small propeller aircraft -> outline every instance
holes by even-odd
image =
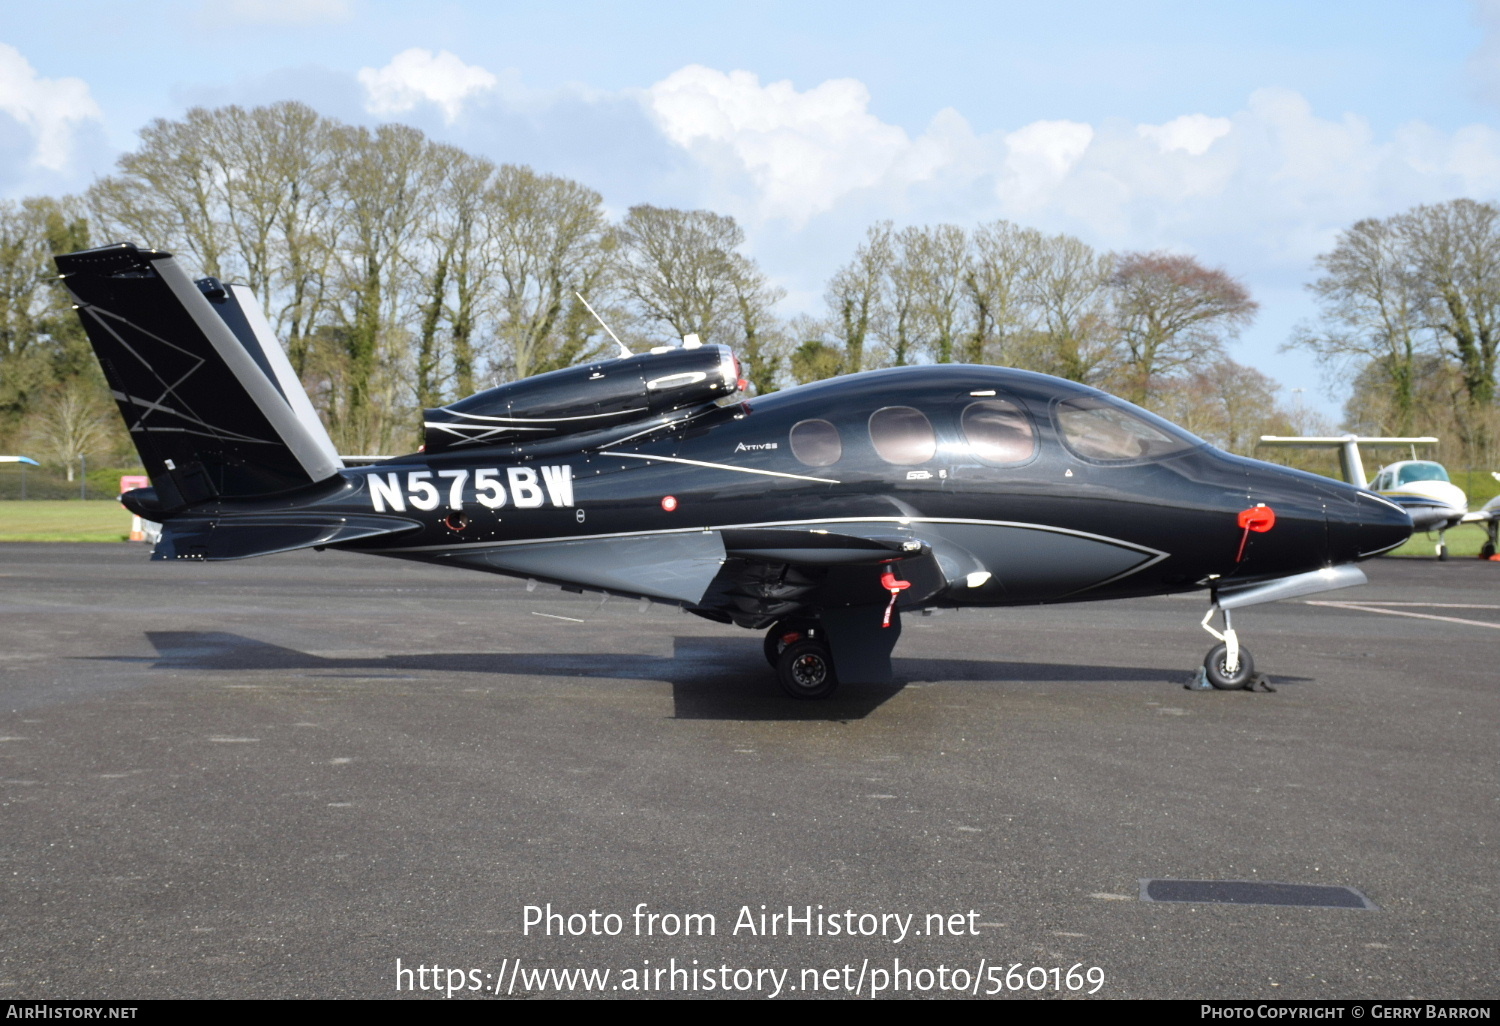
[[[1438,462],[1415,459],[1416,447],[1437,445],[1436,437],[1376,437],[1351,435],[1337,437],[1261,436],[1260,445],[1276,447],[1326,448],[1337,449],[1345,479],[1354,485],[1381,495],[1404,507],[1411,517],[1416,531],[1437,532],[1436,555],[1439,560],[1447,560],[1446,531],[1463,523],[1483,524],[1489,537],[1479,554],[1486,559],[1495,556],[1500,525],[1500,496],[1491,499],[1482,509],[1471,512],[1465,492],[1452,483],[1446,469]],[[1380,468],[1373,480],[1367,481],[1360,451],[1360,446],[1409,448],[1414,458],[1395,462]]]
[[[1039,374],[987,366],[939,365],[876,370],[748,398],[731,350],[686,339],[683,345],[601,360],[503,385],[425,413],[424,450],[358,467],[342,462],[248,288],[191,278],[170,254],[119,244],[56,258],[153,485],[122,496],[129,509],[164,526],[153,560],[218,560],[324,546],[493,572],[584,590],[670,603],[714,621],[766,632],[764,650],[787,694],[823,698],[839,683],[887,680],[903,611],[1066,602],[1203,590],[1210,603],[1202,625],[1219,642],[1204,661],[1206,680],[1223,690],[1250,685],[1253,662],[1229,622],[1231,609],[1362,583],[1356,563],[1406,540],[1412,521],[1398,504],[1340,482],[1224,453],[1166,421],[1093,388]]]

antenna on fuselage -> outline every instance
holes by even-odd
[[[583,304],[620,348],[622,357],[628,357],[633,355],[627,347],[618,338],[603,319],[580,293],[575,290],[575,294]]]

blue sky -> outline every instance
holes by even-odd
[[[1099,248],[1185,251],[1243,278],[1263,309],[1233,354],[1336,411],[1338,391],[1306,356],[1277,352],[1293,325],[1313,312],[1302,286],[1313,276],[1312,261],[1352,221],[1460,196],[1493,201],[1500,188],[1500,2],[1029,3],[410,3],[367,0],[190,0],[29,3],[0,0],[0,198],[77,190],[108,169],[149,119],[178,117],[190,106],[300,99],[331,116],[367,123],[396,119],[490,157],[571,176],[600,190],[616,213],[637,202],[707,207],[736,216],[748,231],[750,252],[789,293],[784,312],[816,312],[824,281],[850,254],[872,220],[973,225],[998,218],[1078,235]]]

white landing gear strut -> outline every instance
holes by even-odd
[[[1290,599],[1367,583],[1363,572],[1353,565],[1340,565],[1247,585],[1218,586],[1213,589],[1210,608],[1202,621],[1202,627],[1220,642],[1207,654],[1201,671],[1189,688],[1231,690],[1261,688],[1271,691],[1263,676],[1255,675],[1250,654],[1240,643],[1231,623],[1230,610],[1256,604]],[[1221,633],[1209,624],[1216,612],[1223,612],[1224,629]]]
[[[1253,664],[1249,651],[1241,647],[1237,634],[1232,625],[1230,610],[1222,607],[1215,601],[1210,607],[1200,625],[1219,642],[1205,657],[1201,679],[1213,688],[1221,690],[1245,690],[1253,688],[1255,682]],[[1222,612],[1224,628],[1222,633],[1211,626],[1210,622],[1216,612]]]

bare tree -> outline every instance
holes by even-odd
[[[471,335],[477,287],[485,275],[473,273],[483,259],[485,239],[481,235],[486,188],[496,168],[489,161],[471,156],[456,147],[434,144],[428,151],[436,192],[432,203],[426,207],[413,243],[405,257],[418,281],[416,307],[418,324],[413,341],[413,380],[416,403],[427,408],[444,402],[449,383],[458,378],[462,395],[473,391]],[[452,317],[451,347],[443,344],[444,325]]]
[[[844,372],[855,373],[865,369],[867,343],[871,340],[885,300],[886,281],[893,261],[893,226],[889,220],[870,226],[852,261],[833,276],[825,294],[825,301],[835,325],[834,333],[845,351],[839,363]],[[825,357],[820,357],[815,366],[825,367],[831,365]]]
[[[759,395],[775,391],[786,340],[781,326],[772,309],[785,295],[784,290],[772,284],[751,260],[737,253],[731,256],[729,271],[738,333],[733,343],[741,358],[742,368]]]
[[[1389,221],[1366,218],[1340,234],[1333,250],[1316,258],[1324,274],[1307,287],[1318,299],[1322,314],[1315,325],[1300,325],[1289,344],[1310,349],[1324,362],[1360,370],[1367,366],[1375,367],[1390,401],[1389,421],[1383,431],[1407,436],[1416,432],[1416,382],[1418,362],[1431,341],[1422,329],[1422,300],[1419,283],[1399,231]]]
[[[1326,433],[1332,429],[1328,424],[1310,421],[1305,410],[1300,417],[1278,402],[1280,386],[1264,373],[1221,357],[1187,374],[1162,381],[1153,396],[1150,408],[1227,451],[1250,455],[1261,434],[1305,433],[1309,428]]]
[[[335,191],[339,176],[339,126],[301,103],[285,102],[262,108],[192,109],[180,122],[157,120],[143,134],[140,148],[120,158],[118,174],[97,181],[87,194],[97,233],[170,250],[208,275],[246,282],[256,294],[300,375],[308,372],[309,348],[330,321],[331,268],[343,209]]]
[[[227,189],[236,170],[226,163],[228,155],[214,145],[218,136],[216,120],[221,114],[201,107],[190,109],[181,121],[154,120],[141,131],[141,146],[118,159],[119,174],[97,181],[87,192],[92,212],[104,234],[171,248],[212,277],[224,278],[243,274],[242,266],[236,263],[232,229],[227,214]]]
[[[575,295],[593,296],[608,285],[613,243],[599,193],[576,182],[510,165],[502,167],[486,199],[488,272],[494,275],[494,309],[499,339],[515,375],[521,377],[576,362],[594,347],[596,326]]]
[[[694,333],[703,341],[731,344],[739,353],[751,380],[758,390],[773,391],[784,340],[773,309],[785,293],[771,284],[753,261],[738,252],[745,235],[732,218],[702,210],[690,211],[639,206],[632,208],[620,228],[619,289],[647,324],[670,332],[673,341]]]
[[[971,308],[968,323],[970,329],[962,350],[962,360],[971,363],[994,362],[1004,364],[1015,358],[1010,351],[1013,340],[1036,333],[1035,305],[1028,301],[1028,288],[1024,276],[1027,252],[1041,244],[1041,236],[1033,229],[1024,229],[1005,221],[997,221],[974,230],[971,239],[971,254],[964,281],[965,295]]]
[[[409,258],[431,213],[442,183],[442,155],[417,129],[386,124],[372,132],[363,128],[340,128],[334,145],[340,170],[334,193],[340,227],[333,269],[341,296],[330,325],[317,336],[319,370],[340,384],[325,407],[334,441],[350,453],[380,452],[395,444],[397,430],[405,430],[411,401],[408,366],[410,331],[406,326],[419,318],[420,286]]]
[[[1108,284],[1115,265],[1110,254],[1099,254],[1081,240],[1066,235],[1044,236],[1038,233],[1026,236],[1021,256],[1021,276],[1026,285],[1026,301],[1036,312],[1038,329],[1020,347],[1023,365],[1075,381],[1092,384],[1101,382],[1112,370],[1117,358],[1115,347],[1117,336],[1109,315],[1107,300]]]
[[[72,377],[56,385],[39,404],[27,432],[27,444],[47,460],[64,466],[68,482],[75,480],[74,472],[82,457],[98,455],[111,449],[113,412],[97,387],[83,377]]]
[[[909,291],[909,296],[898,296],[895,301],[910,308],[909,325],[919,339],[925,355],[936,363],[952,363],[962,335],[966,334],[963,323],[965,284],[969,269],[969,248],[967,234],[958,226],[942,224],[934,226],[910,227],[897,235],[898,259],[892,277],[893,291]]]
[[[744,233],[732,218],[702,210],[687,211],[642,205],[631,208],[620,229],[622,249],[621,290],[633,301],[645,321],[667,331],[673,342],[692,332],[705,341],[732,342],[735,301],[733,255],[744,240]]]
[[[249,213],[232,216],[233,223],[247,222],[255,227],[255,263],[248,268],[250,283],[267,309],[273,328],[286,343],[291,360],[300,373],[306,362],[309,339],[330,316],[333,259],[341,212],[334,198],[339,171],[336,161],[336,125],[301,103],[286,102],[250,111],[244,131],[235,138],[231,152],[256,171],[254,179],[230,194],[231,202],[249,207]]]
[[[1496,398],[1496,359],[1500,338],[1500,206],[1461,198],[1441,205],[1418,207],[1396,218],[1397,228],[1411,252],[1414,270],[1421,287],[1425,320],[1442,347],[1458,365],[1463,385],[1465,416],[1459,419],[1470,455],[1488,460],[1492,439],[1486,426]]]
[[[890,366],[904,366],[917,362],[922,354],[926,334],[923,272],[918,262],[909,258],[913,246],[913,237],[920,229],[906,228],[892,238],[892,258],[888,266],[883,289],[885,300],[880,311],[877,335],[884,351],[883,363]]]
[[[1124,254],[1118,258],[1108,284],[1114,295],[1114,314],[1122,346],[1121,380],[1128,397],[1141,404],[1148,401],[1160,377],[1223,355],[1225,343],[1252,321],[1257,307],[1242,284],[1222,270],[1205,268],[1194,257],[1157,252]]]
[[[1364,219],[1340,235],[1333,250],[1317,259],[1324,274],[1309,287],[1319,299],[1322,313],[1317,324],[1300,328],[1290,344],[1310,348],[1326,361],[1345,364],[1357,378],[1368,403],[1373,389],[1387,393],[1377,405],[1393,430],[1408,434],[1431,422],[1435,382],[1450,379],[1431,362],[1434,357],[1451,365],[1453,417],[1445,420],[1460,437],[1467,460],[1488,462],[1494,441],[1497,348],[1500,344],[1500,205],[1461,199],[1438,205],[1418,207],[1386,219]],[[1375,367],[1373,382],[1367,368]]]

